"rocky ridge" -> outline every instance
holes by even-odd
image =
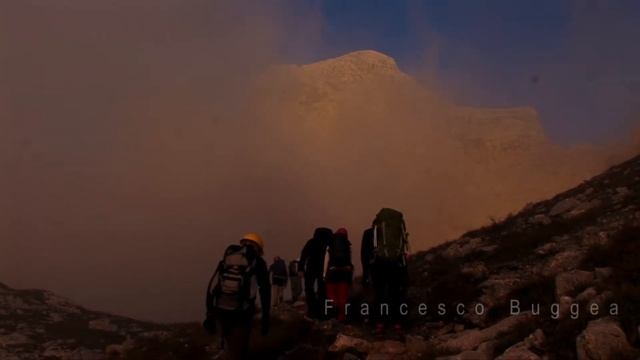
[[[207,356],[205,345],[199,326],[184,324],[164,325],[140,321],[86,309],[48,291],[40,290],[18,290],[0,283],[0,359],[7,360],[51,359],[80,360],[94,360],[110,358],[154,358],[159,359],[176,357],[198,359]]]
[[[460,238],[412,256],[410,263],[412,282],[410,293],[412,305],[426,304],[427,314],[412,312],[409,335],[393,344],[347,328],[338,330],[337,338],[331,348],[335,352],[363,359],[513,359],[576,359],[583,360],[640,358],[640,209],[640,157],[636,157],[572,189],[545,201],[528,205],[518,213],[484,228],[469,232]],[[439,303],[446,307],[446,314],[437,313]]]

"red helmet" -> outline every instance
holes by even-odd
[[[348,232],[346,228],[338,228],[340,229],[336,230],[335,235],[343,236],[344,237],[348,237]]]

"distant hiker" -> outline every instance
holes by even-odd
[[[316,229],[312,239],[308,240],[303,249],[300,257],[299,270],[304,276],[305,295],[307,306],[307,315],[312,318],[320,318],[322,313],[322,305],[324,305],[325,293],[325,285],[323,279],[324,266],[326,249],[333,236],[331,229],[321,227]]]
[[[288,278],[287,266],[284,260],[277,256],[276,256],[272,265],[270,266],[269,271],[271,276],[272,294],[272,306],[276,307],[283,303],[284,297],[284,290],[287,284]]]
[[[348,238],[348,233],[346,229],[340,228],[335,233],[333,238],[328,247],[328,254],[329,256],[325,278],[326,286],[327,300],[332,302],[327,302],[325,309],[330,307],[337,310],[337,318],[340,322],[346,320],[345,310],[345,306],[348,300],[349,293],[353,277],[353,266],[351,258],[351,244]]]
[[[294,304],[298,300],[302,293],[302,280],[298,273],[299,261],[298,259],[289,262],[289,275],[291,287],[291,299]]]
[[[366,230],[363,235],[361,251],[361,257],[363,269],[363,281],[365,285],[371,284],[374,290],[375,302],[375,309],[371,312],[376,323],[376,332],[382,332],[385,325],[392,324],[396,330],[401,331],[401,320],[400,307],[406,300],[406,293],[408,282],[408,277],[406,256],[408,251],[408,235],[402,212],[384,207],[377,214],[371,228]]]
[[[238,245],[233,244],[227,248],[208,285],[206,300],[207,316],[203,324],[206,330],[213,334],[216,330],[216,322],[220,322],[226,359],[234,359],[243,360],[248,358],[249,340],[254,316],[256,312],[256,297],[259,290],[262,313],[261,323],[263,336],[268,333],[270,322],[270,309],[271,291],[267,266],[262,256],[264,248],[264,242],[260,236],[250,232],[244,236]]]

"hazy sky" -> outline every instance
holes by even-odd
[[[560,143],[602,141],[625,133],[639,112],[638,2],[574,1],[501,1],[483,2],[353,1],[83,0],[0,0],[0,281],[13,286],[48,288],[90,307],[155,320],[195,320],[201,315],[204,287],[222,249],[246,231],[259,231],[268,239],[270,255],[295,256],[315,226],[349,226],[355,243],[378,208],[349,199],[350,194],[380,187],[357,177],[363,171],[383,173],[385,169],[374,169],[376,158],[364,159],[374,165],[361,169],[351,161],[374,151],[359,139],[356,120],[337,148],[308,132],[299,137],[289,120],[258,112],[251,94],[253,81],[273,64],[310,62],[360,49],[376,49],[395,57],[401,67],[434,91],[458,103],[480,106],[532,105],[538,109],[546,131]],[[412,175],[404,178],[403,202],[419,210],[407,214],[415,230],[421,220],[424,245],[446,240],[428,238],[428,224],[448,225],[426,215],[443,210],[434,203],[418,201],[411,191],[442,196],[441,204],[456,217],[455,208],[469,209],[458,188],[448,193],[445,185],[453,183],[446,168],[410,168]],[[323,155],[327,143],[337,155],[327,161],[307,161],[304,155]],[[411,110],[388,106],[389,114],[406,113],[405,129],[414,129]],[[459,185],[485,196],[480,184],[466,184],[461,177]],[[437,188],[417,175],[428,172],[439,180]],[[348,108],[355,119],[366,103],[360,96],[360,103]],[[348,149],[353,142],[355,151],[346,157],[335,149]],[[385,106],[385,93],[378,93],[378,105]],[[423,153],[438,159],[433,147]],[[413,143],[400,150],[412,155]],[[335,167],[351,175],[335,174]],[[403,98],[388,102],[402,105]],[[383,118],[382,125],[396,119]]]

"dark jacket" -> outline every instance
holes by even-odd
[[[327,264],[327,268],[325,276],[325,281],[328,283],[344,282],[351,283],[353,276],[353,266],[351,258],[351,244],[347,236],[336,234],[335,237],[330,244],[328,248],[329,259]],[[337,242],[341,242],[340,246],[344,248],[339,251],[336,250],[338,246]]]
[[[374,245],[373,241],[374,239],[373,232],[373,228],[370,228],[364,231],[362,240],[361,249],[361,260],[363,271],[363,280],[366,282],[370,280],[371,270],[371,264],[374,258]]]
[[[272,285],[284,286],[287,284],[288,278],[288,273],[286,264],[284,260],[279,259],[270,266],[269,271],[271,273]]]
[[[298,275],[299,265],[299,261],[295,260],[294,260],[289,263],[289,277],[297,277]]]
[[[298,266],[298,270],[304,273],[306,277],[323,276],[326,249],[333,236],[333,232],[327,228],[317,228],[312,239],[308,240],[303,249],[300,258]]]

